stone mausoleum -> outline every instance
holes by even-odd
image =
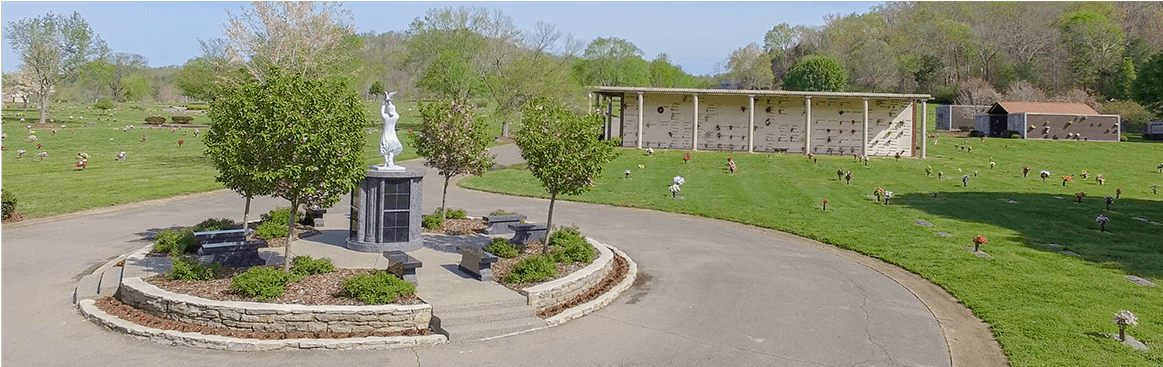
[[[927,123],[927,94],[900,94],[663,88],[627,87],[592,87],[592,92],[606,112],[605,138],[621,137],[624,147],[746,152],[850,155],[924,157],[926,136],[923,132]]]

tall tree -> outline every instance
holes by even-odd
[[[446,207],[447,188],[452,177],[459,175],[479,175],[494,164],[494,157],[488,154],[487,147],[490,140],[487,130],[488,124],[482,120],[473,117],[472,105],[456,101],[443,100],[424,104],[420,108],[422,127],[419,132],[411,134],[418,154],[426,159],[425,166],[437,169],[440,175],[444,176],[444,183],[441,201],[441,220],[445,219],[447,210],[442,210]]]
[[[649,70],[646,62],[641,58],[642,52],[639,48],[629,41],[619,38],[598,38],[587,45],[582,58],[575,66],[575,74],[583,84],[595,86],[640,86],[649,84]]]
[[[1135,101],[1136,101],[1149,111],[1153,113],[1158,117],[1163,117],[1163,53],[1159,53],[1154,56],[1144,65],[1138,71],[1137,76],[1132,85],[1131,94]]]
[[[550,203],[547,221],[547,231],[552,232],[553,208],[558,195],[576,195],[587,191],[601,175],[605,165],[618,156],[611,141],[598,141],[602,131],[602,116],[598,114],[578,115],[561,104],[539,96],[525,106],[523,113],[524,128],[516,132],[515,139],[521,150],[522,158],[527,161],[532,174],[537,177],[550,195]],[[545,239],[550,238],[548,232]]]
[[[145,57],[137,54],[118,52],[92,62],[86,67],[93,75],[89,76],[97,79],[103,89],[108,90],[110,98],[115,101],[120,101],[124,100],[130,77],[146,68],[148,63]]]
[[[243,64],[252,77],[262,81],[265,77],[264,72],[275,66],[284,73],[297,73],[306,77],[319,78],[339,78],[349,82],[357,75],[359,68],[358,52],[363,46],[362,39],[355,34],[350,11],[342,8],[341,3],[289,2],[270,2],[254,1],[249,9],[244,9],[238,14],[227,12],[229,21],[223,26],[226,34],[224,51],[232,62],[247,61]]]
[[[1093,90],[1101,90],[1100,84],[1105,79],[1115,77],[1122,65],[1125,46],[1125,37],[1120,27],[1109,21],[1107,17],[1099,13],[1088,11],[1081,11],[1064,15],[1062,21],[1063,26],[1062,30],[1063,40],[1071,55],[1070,60],[1070,65],[1076,79],[1081,87]]]
[[[774,79],[771,68],[771,61],[769,54],[764,52],[758,44],[752,43],[747,46],[733,51],[728,60],[728,76],[739,89],[771,89]]]
[[[786,79],[785,89],[796,91],[820,91],[839,92],[844,90],[848,83],[847,72],[836,59],[824,56],[810,56],[803,59],[790,70]]]
[[[70,16],[49,13],[41,17],[9,22],[3,32],[13,49],[21,54],[24,70],[34,81],[33,85],[38,89],[35,94],[38,98],[38,105],[40,112],[39,123],[44,123],[49,105],[51,90],[65,80],[75,76],[74,72],[80,67],[104,52],[106,45],[79,13],[75,12]]]

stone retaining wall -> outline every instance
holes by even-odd
[[[165,318],[212,327],[221,327],[260,331],[329,331],[338,332],[397,331],[428,328],[432,313],[431,305],[393,305],[347,306],[340,305],[314,306],[287,304],[273,304],[250,302],[232,302],[212,300],[166,291],[144,281],[140,278],[124,278],[122,284],[114,296],[122,302],[141,310]]]
[[[607,246],[591,239],[585,238],[599,253],[598,257],[589,265],[563,278],[522,289],[520,293],[528,298],[528,304],[535,309],[539,309],[567,301],[600,283],[613,269],[613,254]]]

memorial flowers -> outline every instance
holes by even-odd
[[[885,192],[881,187],[877,187],[877,188],[878,189],[874,190],[874,194],[876,197],[878,202],[880,202]]]
[[[684,164],[689,162],[691,158],[691,157],[690,153],[685,153],[683,158]]]
[[[828,201],[827,199],[823,199],[823,205],[822,210],[826,211],[826,208]]]
[[[979,250],[979,246],[983,244],[987,243],[987,238],[979,235],[980,236],[976,236],[973,240],[974,244],[974,252],[978,252]]]
[[[1121,188],[1116,188],[1116,194],[1115,198],[1118,199],[1120,198],[1122,192]]]
[[[963,175],[962,179],[963,183],[963,187],[967,187],[967,183],[969,179],[969,176],[967,175]]]
[[[989,161],[990,167],[991,169],[995,168],[996,164],[995,162],[991,161],[990,163]]]
[[[1046,170],[1042,170],[1040,173],[1040,177],[1043,179],[1044,183],[1045,181],[1050,175],[1051,174],[1050,171]]]
[[[889,200],[893,197],[893,192],[891,191],[885,191],[884,194],[884,201],[885,205],[888,205],[889,204]]]
[[[1126,341],[1125,334],[1125,330],[1127,326],[1137,326],[1137,318],[1132,312],[1125,310],[1121,310],[1114,316],[1113,321],[1119,328],[1119,341]]]
[[[1099,174],[1096,179],[1097,181],[1100,185],[1104,185],[1106,180],[1103,174]]]
[[[1069,182],[1073,182],[1073,177],[1068,175],[1067,176],[1063,176],[1063,181],[1062,186],[1066,186],[1066,183]]]
[[[624,172],[626,180],[627,179],[629,179],[631,175],[631,170],[628,169]]]
[[[1082,179],[1084,180],[1088,179],[1089,175],[1089,173],[1085,171],[1084,170],[1081,174]]]
[[[1075,195],[1077,199],[1077,202],[1080,203],[1082,202],[1082,199],[1086,197],[1086,194],[1083,192],[1077,192]]]
[[[736,164],[732,158],[728,157],[727,162],[729,173],[733,174],[736,172],[737,168]]]
[[[933,173],[933,170],[931,166],[927,166],[925,169],[926,175],[929,176]]]
[[[1106,196],[1104,199],[1106,205],[1106,209],[1108,212],[1112,203],[1113,205],[1114,198],[1113,198],[1110,196]]]
[[[1109,218],[1104,215],[1099,215],[1096,219],[1096,223],[1100,225],[1100,227],[1101,231],[1105,232],[1105,225],[1109,222]]]
[[[851,171],[847,171],[849,172],[846,172],[844,178],[845,178],[846,184],[850,185],[850,182],[853,177]]]
[[[1023,169],[1023,178],[1028,177],[1028,173],[1030,172],[1030,168],[1028,166],[1024,166]]]
[[[943,179],[943,171],[938,171],[938,179],[941,180]]]

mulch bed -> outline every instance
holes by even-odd
[[[285,293],[278,298],[265,301],[252,298],[230,291],[231,279],[219,279],[208,281],[196,281],[166,280],[162,274],[143,279],[149,283],[169,291],[209,299],[224,301],[238,301],[311,305],[367,305],[358,299],[338,296],[342,289],[342,283],[346,278],[361,274],[372,273],[367,269],[339,269],[335,272],[305,276],[300,282],[288,284]],[[424,302],[414,295],[400,296],[394,300],[393,304],[411,305],[420,304]]]
[[[467,234],[482,233],[487,227],[483,220],[475,219],[446,219],[442,226],[435,230],[425,230],[434,233],[439,233],[451,235],[460,235]]]
[[[295,238],[300,239],[310,237],[322,233],[313,227],[297,223],[295,225]],[[285,246],[287,239],[286,237],[280,237],[266,240],[266,247],[275,248]],[[248,238],[248,240],[259,240],[256,238]]]
[[[24,214],[17,212],[12,212],[14,213],[10,213],[9,217],[2,220],[3,223],[11,223],[20,222],[26,219],[26,217]]]
[[[208,335],[215,335],[238,338],[273,340],[274,339],[330,339],[353,338],[374,336],[378,337],[401,336],[413,336],[432,335],[432,331],[426,328],[391,332],[378,331],[364,332],[337,332],[325,331],[313,332],[303,331],[289,332],[267,331],[257,331],[210,327],[196,324],[171,320],[146,313],[123,303],[111,297],[103,297],[95,300],[95,305],[101,310],[124,320],[146,327],[184,332],[193,332]]]
[[[495,278],[498,282],[511,272],[512,267],[521,260],[529,256],[542,253],[542,246],[540,243],[528,244],[525,250],[518,256],[511,258],[500,258],[490,266]],[[530,286],[562,278],[589,265],[588,263],[575,262],[575,263],[556,264],[558,277],[533,283],[516,283],[506,284],[502,282],[501,284],[513,290],[517,291]],[[554,251],[552,245],[547,253]]]
[[[622,257],[615,254],[614,263],[614,267],[610,273],[597,285],[587,290],[581,294],[565,302],[544,308],[537,311],[537,316],[544,319],[558,314],[569,308],[594,300],[599,296],[606,293],[614,286],[622,281],[628,272],[629,266],[626,260]]]

